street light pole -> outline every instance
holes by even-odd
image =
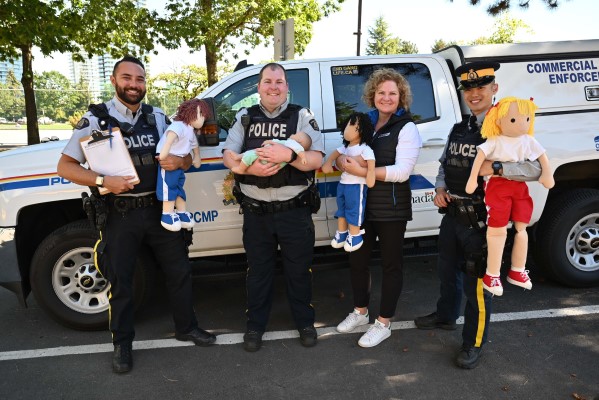
[[[360,49],[361,29],[361,22],[362,4],[362,0],[358,0],[358,25],[357,32],[353,32],[355,33],[353,34],[357,36],[357,50],[356,55],[360,57]]]

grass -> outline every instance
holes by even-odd
[[[71,130],[73,129],[71,125],[67,123],[56,123],[47,125],[38,124],[38,126],[40,131],[47,130]],[[13,130],[17,129],[14,124],[0,124],[0,130]],[[27,128],[25,124],[22,124],[19,129],[25,131]]]

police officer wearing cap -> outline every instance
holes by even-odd
[[[232,152],[241,153],[255,148],[261,162],[255,162],[241,175],[236,175],[235,179],[242,192],[241,209],[243,213],[243,241],[248,263],[246,286],[247,292],[247,328],[244,337],[244,349],[251,352],[259,350],[267,324],[273,299],[273,279],[277,256],[277,246],[281,251],[288,299],[301,344],[307,348],[316,345],[317,333],[314,327],[314,310],[311,304],[312,294],[311,266],[315,241],[315,233],[311,215],[315,202],[313,189],[314,171],[322,165],[324,150],[324,139],[310,110],[288,102],[287,97],[289,88],[285,68],[278,63],[270,63],[261,68],[257,88],[260,99],[260,104],[239,111],[225,143],[223,152],[224,164],[231,169],[240,163],[232,158]],[[291,149],[279,144],[261,147],[264,141],[271,139],[284,139],[301,130],[312,138],[311,148],[306,152],[307,164],[302,164]],[[282,168],[278,165],[282,162],[289,162]]]
[[[462,302],[462,290],[466,297],[462,337],[463,345],[456,358],[457,366],[470,370],[478,365],[482,352],[482,346],[486,342],[491,311],[491,293],[483,291],[482,280],[486,266],[486,208],[484,202],[484,189],[482,175],[479,179],[478,187],[472,195],[466,193],[465,188],[477,150],[476,146],[484,142],[480,130],[485,114],[491,107],[499,87],[495,80],[495,71],[501,67],[497,62],[479,61],[465,64],[455,70],[460,82],[459,89],[463,91],[463,99],[472,113],[452,128],[440,161],[439,171],[436,179],[434,203],[444,215],[441,223],[438,244],[438,270],[440,281],[440,293],[436,311],[431,314],[416,318],[414,322],[419,329],[439,329],[455,330]],[[538,178],[540,171],[536,169],[534,163],[529,163],[522,176],[522,168],[516,163],[505,163],[493,166],[488,160],[481,170],[481,175],[502,174],[507,178],[521,180],[533,180],[533,175]]]
[[[111,284],[109,298],[109,325],[114,346],[112,365],[114,373],[128,372],[133,367],[132,346],[134,335],[134,312],[133,279],[136,261],[142,245],[151,248],[166,277],[166,287],[173,311],[175,326],[175,339],[183,341],[192,341],[197,345],[210,345],[217,339],[214,335],[199,328],[193,307],[191,272],[186,246],[182,232],[170,232],[160,225],[161,203],[154,197],[157,178],[156,145],[169,123],[168,119],[160,109],[141,103],[146,93],[145,68],[138,58],[127,56],[115,64],[110,80],[116,91],[114,98],[103,104],[90,106],[90,111],[86,113],[75,128],[72,137],[64,149],[58,164],[58,174],[72,182],[85,186],[106,188],[110,193],[101,197],[108,211],[105,227],[100,232],[100,239],[95,247],[99,270]],[[137,185],[132,185],[128,176],[103,176],[82,166],[87,161],[80,145],[80,139],[88,136],[95,130],[105,131],[118,126],[123,135],[140,181]],[[182,157],[170,156],[159,164],[166,170],[187,169],[191,164],[191,156]]]

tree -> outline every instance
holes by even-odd
[[[482,44],[490,44],[513,43],[516,35],[520,29],[526,29],[527,31],[532,33],[531,29],[523,20],[512,18],[508,13],[504,13],[494,22],[493,31],[489,37],[480,37],[469,43],[475,45]]]
[[[25,108],[25,104],[22,87],[21,86],[13,71],[9,70],[6,79],[6,83],[0,85],[0,116],[4,117],[10,120],[16,120],[22,116]]]
[[[370,37],[367,43],[366,54],[369,55],[405,54],[410,54],[417,53],[418,50],[415,44],[407,41],[402,40],[397,37],[392,37],[388,30],[388,25],[382,16],[375,20],[375,26],[367,29]]]
[[[511,5],[511,0],[493,0],[492,4],[488,6],[487,11],[488,14],[494,16],[499,14],[510,9]],[[540,0],[541,2],[546,4],[548,8],[553,9],[558,7],[560,0]],[[530,0],[518,0],[518,6],[526,10],[529,6]],[[473,5],[477,5],[481,3],[481,0],[467,0]],[[454,0],[449,0],[452,2]]]
[[[75,93],[68,78],[57,71],[51,71],[40,74],[34,74],[34,78],[36,83],[35,88],[37,109],[42,111],[43,115],[50,118],[55,121],[65,121],[67,117],[73,113],[76,99]]]
[[[155,25],[163,22],[155,12],[151,12],[144,8],[137,8],[134,0],[118,0],[106,2],[91,0],[0,0],[0,60],[22,58],[23,74],[21,81],[24,90],[28,137],[28,144],[39,143],[39,135],[34,87],[33,61],[32,50],[33,46],[39,47],[43,56],[49,56],[53,51],[73,53],[73,59],[81,61],[84,57],[107,52],[116,57],[131,53],[130,44],[137,45],[142,52],[154,50]]]
[[[454,41],[451,41],[447,42],[442,39],[437,39],[431,48],[431,52],[435,52],[456,44],[458,43]]]
[[[166,7],[168,23],[156,26],[162,33],[161,44],[167,48],[175,48],[180,46],[180,38],[193,51],[205,50],[208,84],[211,85],[217,81],[217,63],[227,52],[232,52],[234,57],[239,57],[236,48],[239,44],[253,48],[270,40],[274,33],[274,23],[289,18],[294,18],[295,53],[302,54],[312,37],[312,23],[318,21],[323,17],[336,10],[344,0],[202,0],[190,1],[168,0]]]

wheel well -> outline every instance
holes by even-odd
[[[599,189],[599,159],[597,160],[587,160],[565,164],[559,167],[554,174],[554,178],[556,183],[555,187],[550,190],[548,201],[565,191],[577,188],[590,188]]]
[[[25,297],[30,293],[30,267],[33,255],[42,240],[55,230],[68,223],[77,220],[85,219],[86,215],[83,211],[81,200],[76,199],[57,202],[42,203],[24,207],[19,213],[17,224],[17,229],[15,233],[15,238],[17,249],[17,255]]]

